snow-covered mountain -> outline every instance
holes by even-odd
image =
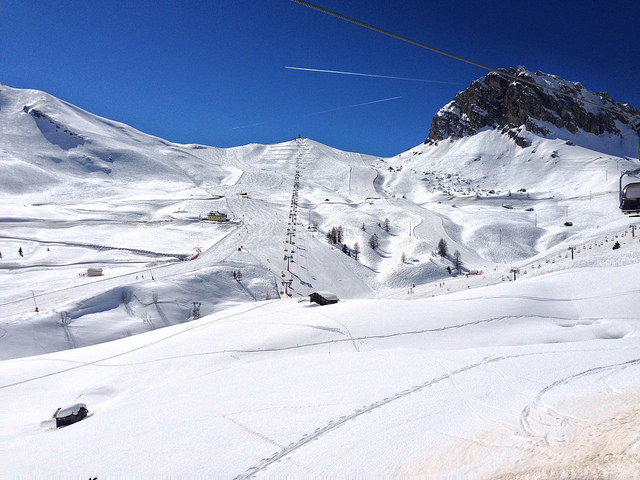
[[[473,135],[486,128],[497,129],[511,137],[523,148],[530,146],[530,142],[522,132],[526,130],[546,138],[559,138],[609,154],[637,156],[637,135],[632,129],[634,125],[640,124],[640,112],[629,104],[616,102],[606,92],[596,93],[589,91],[578,82],[571,82],[556,76],[540,72],[532,73],[522,66],[499,72],[492,72],[474,82],[434,115],[426,143],[433,143],[450,137],[459,138]],[[636,139],[636,143],[624,141],[631,138]]]
[[[144,134],[126,125],[98,117],[43,92],[28,90],[20,90],[0,85],[0,107],[3,165],[2,192],[20,195],[35,195],[41,201],[52,197],[52,203],[66,203],[60,198],[66,195],[103,198],[129,190],[146,191],[157,178],[163,178],[176,191],[195,187],[203,183],[204,172],[211,183],[223,183],[237,174],[233,167],[206,162],[190,153],[190,148],[177,146],[158,138]]]
[[[2,441],[7,450],[5,468],[11,476],[210,476],[245,479],[254,476],[448,476],[509,478],[528,475],[567,476],[579,464],[583,475],[596,477],[611,472],[630,478],[639,473],[637,424],[640,300],[636,279],[640,277],[640,242],[616,203],[619,171],[637,167],[637,137],[628,130],[637,112],[624,106],[610,128],[595,133],[576,123],[584,104],[556,120],[509,115],[481,126],[468,125],[388,159],[346,152],[301,137],[273,145],[252,144],[228,149],[171,143],[85,111],[42,92],[0,86],[0,370],[0,401],[8,413]],[[78,402],[86,403],[90,416],[78,424],[52,431],[53,411]],[[308,303],[308,294],[326,289],[338,295],[339,304],[319,308]],[[442,111],[458,112],[458,127],[467,121],[457,99]],[[227,213],[229,222],[202,221],[211,210]],[[562,89],[565,82],[544,74],[536,79]],[[435,251],[441,239],[449,246],[444,258]],[[326,238],[332,230],[341,232],[337,244]],[[478,90],[477,101],[498,90]],[[490,75],[477,82],[501,82]],[[593,96],[578,88],[572,95]]]
[[[518,135],[527,142],[525,148],[500,129],[481,129],[470,136],[424,144],[388,160],[339,150],[303,138],[274,145],[249,145],[228,149],[170,143],[116,122],[100,118],[42,92],[1,87],[0,92],[0,216],[2,220],[0,278],[3,285],[5,319],[25,319],[18,328],[30,330],[32,322],[53,326],[60,342],[47,341],[45,351],[89,344],[192,319],[196,302],[201,304],[201,314],[217,311],[237,303],[281,297],[286,293],[304,297],[316,290],[331,290],[342,298],[373,298],[451,278],[452,257],[457,251],[466,270],[493,272],[486,283],[502,280],[510,268],[625,230],[629,221],[615,210],[618,172],[634,165],[635,159],[603,153],[611,144],[611,135],[564,131],[565,138],[549,138],[521,127]],[[74,335],[72,340],[55,325],[62,317],[77,327],[107,320],[112,327]],[[41,352],[41,342],[23,342],[18,335],[15,346],[2,352],[7,357]],[[223,224],[200,221],[211,210],[222,210],[234,220]],[[593,137],[590,143],[603,146],[600,151],[587,149],[565,139],[566,135]],[[624,134],[615,139],[620,151],[632,151],[638,138]],[[342,238],[338,245],[328,244],[325,233],[341,226]],[[448,243],[449,257],[446,261],[434,253],[440,238]],[[89,267],[102,268],[105,276],[95,279],[84,276]],[[296,222],[292,222],[292,195],[297,182]],[[478,91],[484,81],[502,81],[491,74],[469,88]],[[235,281],[233,273],[241,269],[243,281]],[[375,250],[369,248],[373,237],[380,246]],[[34,301],[40,316],[33,318]]]

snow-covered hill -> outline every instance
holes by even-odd
[[[423,144],[388,159],[341,151],[302,137],[272,145],[248,145],[229,149],[174,144],[93,115],[46,94],[0,86],[0,355],[3,381],[0,400],[7,409],[8,471],[14,475],[206,475],[245,478],[255,473],[269,475],[459,475],[571,471],[561,452],[584,442],[584,435],[606,435],[613,457],[595,458],[603,443],[591,442],[577,452],[576,459],[601,471],[637,472],[637,411],[632,407],[638,395],[640,242],[617,207],[618,172],[637,166],[635,136],[610,137],[560,128],[550,137],[519,128],[518,139],[500,129],[482,129],[473,135]],[[85,401],[92,416],[78,424],[54,432],[46,420],[59,407]],[[336,293],[342,302],[331,307],[310,307],[307,295],[324,289]],[[212,209],[229,214],[229,223],[202,221]],[[326,236],[334,227],[343,237],[333,245]],[[445,258],[435,252],[440,239],[448,243]],[[102,269],[103,276],[88,276],[88,269]],[[462,459],[451,454],[462,449],[469,453]],[[518,458],[518,470],[503,469]],[[456,251],[463,265],[455,271]]]

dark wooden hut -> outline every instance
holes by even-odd
[[[310,294],[310,302],[314,302],[320,305],[325,305],[338,303],[339,299],[336,295],[330,292],[324,291],[319,292],[314,292]]]
[[[65,408],[60,408],[54,413],[53,417],[56,421],[56,428],[63,426],[70,425],[79,421],[86,417],[88,413],[85,403],[78,403]]]

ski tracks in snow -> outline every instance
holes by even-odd
[[[640,420],[640,410],[637,406],[638,393],[630,392],[621,395],[607,384],[606,378],[625,369],[640,366],[640,358],[623,362],[599,366],[559,379],[540,390],[532,402],[523,409],[521,416],[521,427],[525,434],[525,438],[530,444],[525,457],[516,461],[514,466],[505,468],[493,475],[492,480],[546,478],[637,478],[640,467],[638,424]],[[580,418],[557,411],[547,405],[542,405],[542,397],[557,388],[585,378],[602,375],[592,381],[604,390],[605,398],[598,397],[596,406],[591,402],[591,409],[597,413],[595,417],[587,414],[586,418]]]
[[[249,468],[243,473],[235,477],[236,480],[248,479],[263,471],[271,465],[281,460],[301,448],[323,436],[343,426],[348,422],[399,399],[406,397],[442,381],[449,377],[477,367],[485,363],[483,361],[475,364],[468,365],[450,373],[445,374],[441,376],[404,390],[382,400],[364,406],[346,415],[342,416],[335,420],[331,420],[323,426],[318,428],[311,434],[305,434],[296,442],[292,443],[286,447],[275,453],[270,457],[262,459],[258,464]]]
[[[523,409],[520,416],[520,422],[521,430],[525,437],[531,440],[535,446],[540,445],[548,446],[550,438],[549,432],[545,430],[556,428],[565,429],[568,425],[581,422],[581,420],[571,415],[558,412],[551,407],[542,403],[542,397],[551,391],[561,386],[588,376],[622,370],[629,367],[640,365],[640,359],[633,359],[625,362],[595,367],[557,380],[540,390],[532,402]],[[593,381],[608,393],[612,393],[613,389],[605,381],[606,374]],[[564,439],[550,439],[554,441],[560,442]]]
[[[499,410],[504,413],[518,419],[518,413],[491,405],[480,401],[467,392],[462,385],[456,374],[441,362],[436,360],[437,364],[450,373],[449,379],[454,388],[459,394],[465,408],[473,415],[485,423],[494,426],[504,427],[513,433],[517,433],[517,428],[510,424],[493,418],[482,412],[490,409]]]
[[[271,456],[262,460],[234,478],[237,480],[248,479],[263,471],[273,464],[283,459],[303,447],[325,435],[364,415],[382,407],[444,381],[466,372],[493,362],[502,361],[511,358],[529,355],[534,355],[538,353],[496,357],[487,357],[478,362],[463,366],[455,370],[449,370],[441,376],[427,380],[383,399],[362,407],[350,413],[328,422],[323,426],[318,428],[312,433],[305,433],[299,440],[276,452]]]
[[[534,410],[543,411],[562,426],[578,423],[582,420],[556,412],[552,408],[541,405],[541,398],[551,390],[558,386],[586,376],[615,370],[619,370],[640,364],[640,359],[635,359],[615,364],[597,367],[562,378],[548,385],[537,393],[532,403],[525,407],[520,415],[520,429],[515,425],[492,419],[480,411],[474,404],[486,406],[471,397],[463,388],[458,378],[459,375],[477,368],[489,366],[493,369],[493,364],[514,358],[547,354],[553,352],[533,352],[510,355],[486,357],[480,361],[452,370],[445,367],[446,373],[401,391],[391,396],[362,407],[350,413],[328,422],[323,426],[315,429],[313,433],[305,433],[299,440],[288,445],[236,476],[235,480],[249,479],[276,463],[321,437],[342,427],[349,422],[375,410],[447,380],[452,382],[456,390],[460,393],[466,408],[483,421],[489,424],[505,427],[516,435],[524,433],[524,437],[534,442],[534,445],[548,445],[548,435],[538,432],[533,429],[529,418]],[[504,411],[517,417],[517,412]]]

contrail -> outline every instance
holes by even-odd
[[[302,71],[327,73],[356,76],[361,76],[377,78],[391,79],[409,81],[414,81],[426,83],[435,83],[453,85],[467,85],[462,83],[433,80],[420,79],[416,78],[402,77],[382,75],[375,74],[351,72],[322,69],[285,66],[286,69]]]
[[[267,124],[266,120],[265,122],[262,122],[251,124],[240,126],[233,127],[229,130],[235,130],[239,129],[250,128],[260,126]]]
[[[378,100],[371,101],[357,104],[344,106],[336,108],[325,110],[304,115],[305,118],[310,116],[322,114],[336,111],[345,109],[352,108],[369,105],[379,103],[390,101],[403,98],[401,96],[392,97]]]
[[[316,112],[304,115],[297,118],[306,118],[312,116],[323,114],[346,109],[359,107],[368,105],[390,101],[400,99],[403,97],[401,96],[393,97],[356,104],[339,107]],[[264,121],[264,122],[255,123],[241,126],[232,127],[230,130],[234,130],[247,128],[251,128],[259,126],[265,125],[269,122]]]

